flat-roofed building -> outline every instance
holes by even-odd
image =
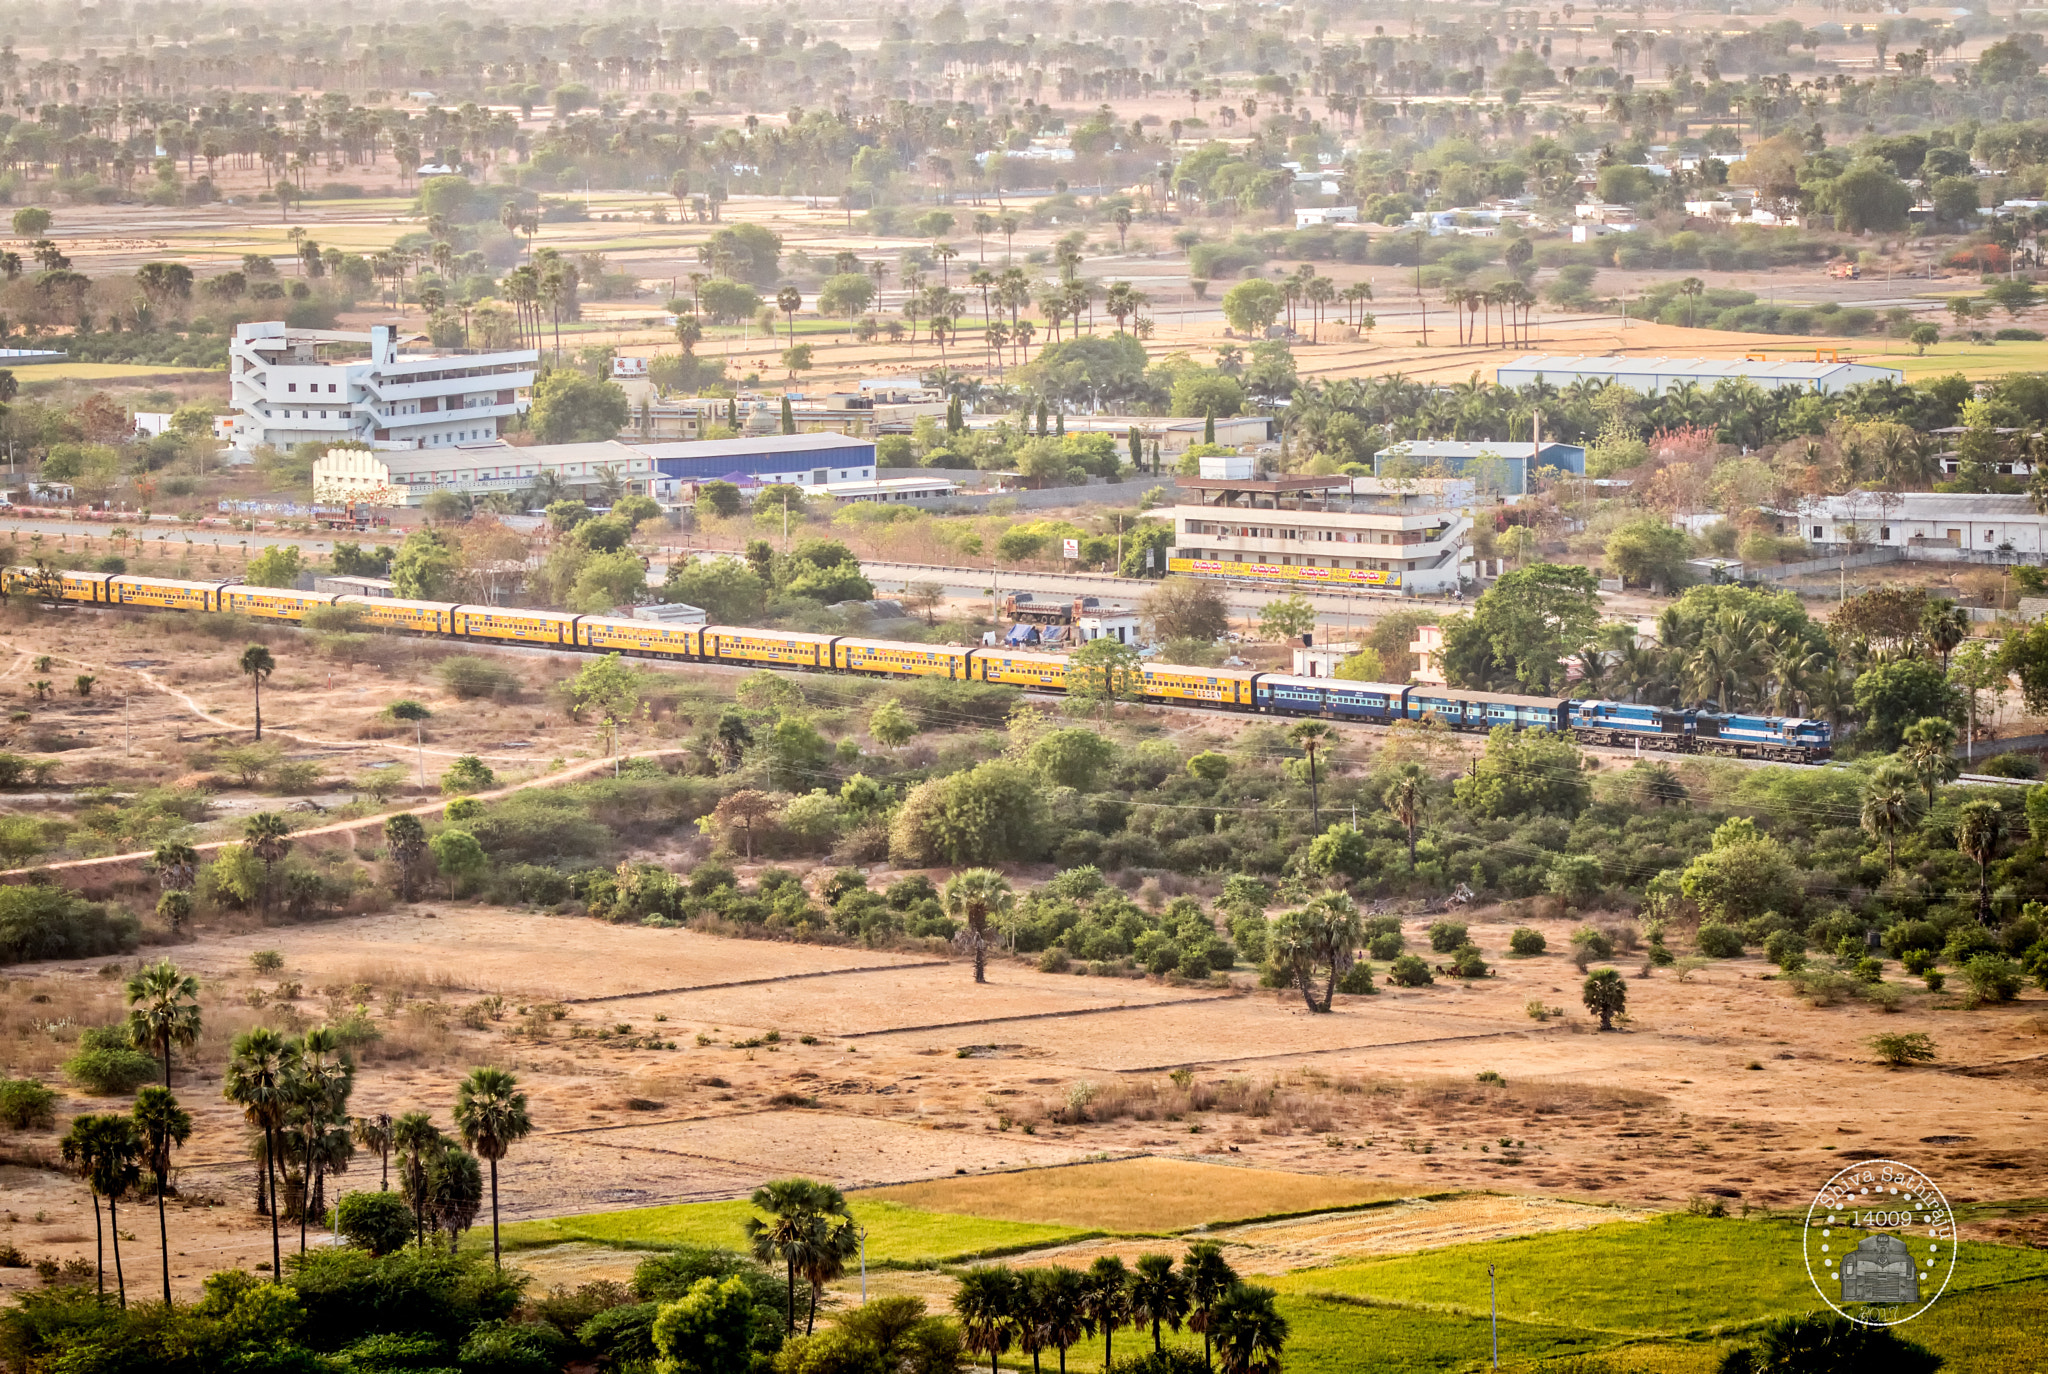
[[[1290,591],[1320,587],[1372,590],[1408,596],[1448,592],[1461,586],[1461,566],[1468,555],[1469,517],[1458,511],[1386,505],[1353,496],[1349,477],[1235,478],[1179,478],[1180,504],[1150,512],[1173,521],[1176,542],[1168,557],[1168,571],[1200,577],[1255,582]]]
[[[1849,360],[1792,360],[1601,356],[1528,355],[1498,367],[1496,380],[1501,387],[1520,388],[1541,381],[1561,389],[1582,381],[1610,382],[1644,394],[1661,394],[1680,384],[1691,384],[1706,391],[1723,382],[1743,381],[1767,390],[1788,387],[1834,394],[1854,385],[1886,381],[1903,385],[1903,369]]]

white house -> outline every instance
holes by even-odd
[[[1995,561],[2037,559],[2048,550],[2048,516],[2038,512],[2024,495],[1859,492],[1802,501],[1795,515],[1797,535],[1816,545],[1859,545],[1929,551],[1940,558],[1942,551],[1988,555]]]
[[[366,333],[288,328],[281,320],[239,324],[230,345],[231,441],[244,447],[265,443],[280,447],[306,442],[356,441],[391,450],[447,447],[496,440],[506,419],[526,410],[539,356],[534,348],[462,354],[401,353],[399,333],[392,325],[375,326]]]
[[[1356,224],[1359,218],[1359,206],[1346,206],[1314,207],[1297,207],[1295,211],[1296,228],[1301,229],[1318,225],[1341,224]]]

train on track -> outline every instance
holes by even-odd
[[[1038,692],[1066,692],[1071,665],[1067,656],[994,647],[967,648],[744,627],[667,625],[636,619],[258,587],[236,582],[190,582],[122,574],[13,567],[0,571],[6,590],[83,605],[218,612],[299,623],[316,607],[353,607],[363,628],[470,641],[686,661],[854,674],[882,678],[926,677],[1005,684]],[[1433,719],[1459,730],[1483,731],[1502,726],[1568,735],[1584,743],[1811,764],[1831,757],[1832,727],[1819,720],[1656,706],[1632,702],[1546,697],[1144,662],[1139,669],[1134,694],[1145,702],[1373,723]]]

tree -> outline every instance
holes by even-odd
[[[1710,914],[1736,924],[1760,917],[1766,912],[1791,910],[1800,896],[1799,872],[1789,851],[1776,838],[1760,833],[1748,817],[1735,817],[1723,823],[1713,834],[1710,851],[1695,858],[1679,876],[1680,891]]]
[[[250,678],[254,696],[255,718],[255,739],[260,742],[262,737],[262,725],[260,691],[262,683],[275,671],[276,663],[267,647],[259,644],[248,646],[241,655],[239,662],[240,671]]]
[[[498,1164],[515,1144],[525,1139],[534,1130],[525,1093],[519,1090],[516,1077],[507,1071],[489,1066],[474,1068],[459,1087],[453,1117],[463,1143],[489,1165],[494,1265],[502,1265],[499,1232]]]
[[[1190,1301],[1184,1276],[1174,1270],[1172,1257],[1156,1253],[1139,1256],[1130,1285],[1132,1314],[1134,1323],[1151,1325],[1156,1352],[1162,1349],[1162,1326],[1169,1326],[1178,1332],[1189,1311]]]
[[[480,843],[470,831],[450,826],[433,835],[429,845],[437,870],[447,882],[450,899],[467,890],[489,870],[489,860]]]
[[[795,1283],[799,1270],[813,1261],[819,1248],[830,1243],[825,1232],[839,1221],[851,1218],[839,1189],[804,1177],[772,1181],[755,1190],[750,1199],[751,1206],[769,1214],[766,1218],[749,1217],[743,1225],[755,1258],[763,1263],[783,1262],[788,1285],[786,1304],[786,1330],[793,1334]]]
[[[1313,631],[1317,621],[1317,610],[1305,595],[1293,593],[1287,596],[1270,600],[1261,607],[1259,615],[1261,632],[1267,637],[1284,641],[1299,638],[1305,638]]]
[[[1931,1037],[1921,1032],[1878,1034],[1868,1042],[1881,1061],[1891,1068],[1905,1067],[1914,1063],[1932,1062],[1938,1055]]]
[[[979,1265],[969,1269],[959,1278],[953,1302],[954,1312],[961,1324],[965,1348],[972,1353],[989,1356],[991,1374],[999,1374],[998,1356],[1009,1347],[1015,1334],[1017,1312],[1022,1294],[1017,1274],[1004,1265]]]
[[[1332,727],[1319,721],[1302,721],[1289,730],[1288,737],[1304,754],[1312,804],[1312,828],[1320,832],[1319,801],[1318,754],[1334,733]]]
[[[820,314],[855,319],[866,313],[874,301],[876,293],[875,281],[863,271],[836,274],[826,279],[820,288],[816,301],[816,308]]]
[[[1857,711],[1865,720],[1862,738],[1867,748],[1883,751],[1899,747],[1909,725],[1932,716],[1950,720],[1960,714],[1960,695],[1937,665],[1917,658],[1878,664],[1863,671],[1855,680],[1854,697]]]
[[[679,559],[671,563],[666,579],[659,592],[660,601],[693,605],[705,610],[714,624],[750,624],[758,619],[765,607],[768,584],[744,562],[729,556],[708,560]]]
[[[18,237],[36,239],[43,237],[49,229],[52,222],[51,212],[40,207],[24,206],[15,211],[12,218],[13,231]]]
[[[1233,1286],[1216,1305],[1211,1317],[1211,1333],[1214,1337],[1220,1365],[1225,1374],[1279,1374],[1281,1356],[1289,1331],[1289,1323],[1276,1310],[1274,1289],[1240,1283]]]
[[[1417,831],[1427,806],[1428,772],[1421,764],[1411,761],[1397,765],[1392,778],[1381,797],[1388,810],[1403,827],[1407,837],[1410,871],[1414,869]]]
[[[444,1137],[425,1112],[408,1112],[398,1117],[391,1127],[392,1148],[401,1154],[401,1191],[413,1213],[415,1244],[422,1242],[429,1205],[430,1168],[433,1157],[444,1149]]]
[[[1731,1352],[1720,1364],[1718,1374],[1934,1374],[1943,1367],[1945,1359],[1900,1336],[1893,1328],[1868,1325],[1834,1313],[1780,1317],[1765,1325],[1752,1344]],[[2019,45],[2010,39],[1993,47]]]
[[[1050,784],[1085,793],[1092,789],[1101,771],[1113,761],[1119,751],[1113,742],[1094,730],[1071,728],[1047,731],[1032,742],[1025,751],[1026,762]]]
[[[1958,731],[1951,721],[1938,717],[1926,717],[1906,727],[1897,757],[1919,782],[1926,792],[1927,810],[1931,812],[1935,806],[1937,787],[1960,776],[1961,766],[1954,755]]]
[[[151,857],[150,866],[156,873],[160,884],[165,890],[190,890],[196,879],[198,855],[191,845],[178,841],[167,841],[158,845]]]
[[[1268,930],[1269,960],[1298,988],[1310,1013],[1329,1013],[1336,986],[1351,965],[1361,932],[1358,913],[1349,896],[1339,892],[1327,892],[1275,920]],[[1315,985],[1319,978],[1322,984],[1319,996]]]
[[[352,1118],[352,1135],[354,1142],[359,1148],[378,1154],[381,1168],[380,1190],[389,1190],[389,1157],[393,1147],[394,1121],[389,1113],[375,1113]]]
[[[1090,1327],[1102,1334],[1104,1341],[1103,1370],[1113,1368],[1112,1349],[1114,1332],[1119,1327],[1128,1323],[1131,1317],[1130,1276],[1121,1259],[1113,1255],[1103,1255],[1096,1258],[1084,1275],[1083,1314]]]
[[[1191,1311],[1188,1326],[1203,1335],[1205,1365],[1213,1366],[1211,1343],[1211,1328],[1216,1307],[1238,1282],[1238,1276],[1224,1257],[1221,1246],[1215,1241],[1197,1241],[1190,1244],[1180,1268],[1186,1282]]]
[[[1908,335],[1908,341],[1915,346],[1917,355],[1924,356],[1926,349],[1940,339],[1939,327],[1930,323],[1921,323],[1913,326]]]
[[[436,1148],[426,1155],[425,1189],[422,1197],[423,1213],[433,1218],[436,1229],[448,1232],[450,1255],[457,1253],[461,1233],[473,1224],[481,1205],[483,1190],[482,1172],[478,1160],[454,1141],[441,1137]]]
[[[139,1092],[132,1109],[140,1162],[150,1172],[158,1205],[164,1301],[167,1312],[172,1301],[165,1201],[172,1151],[186,1143],[192,1131],[192,1116],[182,1109],[168,1087],[149,1086]]]
[[[1610,536],[1605,548],[1606,563],[1624,582],[1674,590],[1683,584],[1689,550],[1688,537],[1684,531],[1654,517],[1645,516],[1621,526]]]
[[[1898,832],[1916,823],[1920,812],[1918,779],[1907,766],[1892,758],[1881,763],[1873,770],[1866,783],[1861,804],[1860,821],[1863,830],[1874,838],[1883,838],[1887,849],[1887,872],[1896,870],[1896,848]]]
[[[1597,580],[1589,567],[1540,563],[1509,571],[1481,596],[1468,620],[1455,616],[1445,622],[1446,647],[1445,664],[1455,686],[1483,689],[1510,682],[1531,693],[1551,690],[1562,680],[1564,655],[1591,639],[1598,624]],[[1455,631],[1467,625],[1484,647],[1478,661],[1452,644]]]
[[[383,827],[387,850],[398,872],[401,899],[408,902],[413,899],[414,879],[419,863],[427,848],[425,829],[418,817],[408,813],[398,813],[387,818]]]
[[[754,1365],[753,1342],[754,1296],[742,1278],[735,1276],[721,1280],[710,1276],[698,1279],[680,1299],[660,1305],[651,1328],[651,1340],[662,1358],[654,1365],[658,1374],[748,1374]]]
[[[1087,642],[1068,655],[1067,694],[1072,700],[1130,700],[1137,696],[1142,686],[1142,664],[1135,646],[1104,636]]]
[[[809,343],[792,345],[781,352],[780,358],[789,379],[795,379],[799,374],[812,368],[814,364],[814,346]],[[793,419],[784,433],[795,433]],[[783,403],[786,410],[789,406],[789,399],[785,396]]]
[[[88,1114],[75,1119],[59,1146],[62,1160],[76,1169],[95,1198],[96,1243],[98,1239],[98,1199],[106,1199],[107,1231],[111,1233],[120,1305],[126,1306],[117,1209],[119,1200],[127,1195],[139,1180],[141,1144],[132,1117],[118,1114]],[[99,1292],[104,1295],[104,1259],[100,1263]]]
[[[291,544],[277,544],[269,547],[250,561],[246,568],[243,580],[250,585],[280,588],[295,587],[304,566],[303,557],[298,547]]]
[[[130,977],[125,986],[130,1041],[138,1048],[151,1052],[163,1061],[164,1088],[170,1088],[172,1046],[191,1048],[200,1036],[202,1021],[198,1000],[199,982],[166,960],[161,960]]]
[[[1246,402],[1244,387],[1238,379],[1218,374],[1202,372],[1189,372],[1177,378],[1171,389],[1168,410],[1173,416],[1202,416],[1211,423],[1214,418],[1235,416],[1243,412]],[[1214,442],[1213,437],[1207,437],[1204,442]]]
[[[1626,1013],[1626,984],[1617,970],[1609,968],[1595,971],[1587,977],[1582,989],[1582,999],[1587,1009],[1600,1017],[1602,1031],[1612,1030],[1613,1017]]]
[[[444,533],[434,529],[421,529],[409,534],[394,557],[390,571],[395,593],[400,598],[420,600],[450,600],[455,593],[460,572],[458,552]]]
[[[1211,644],[1230,631],[1228,610],[1219,590],[1213,583],[1187,577],[1169,576],[1148,593],[1143,603],[1143,615],[1158,640],[1187,639]]]
[[[585,711],[595,711],[599,719],[619,723],[632,720],[638,712],[642,695],[640,674],[625,663],[621,655],[612,653],[587,662],[568,686],[573,712],[580,719]]]
[[[1262,337],[1278,316],[1284,302],[1280,288],[1269,281],[1257,278],[1241,282],[1226,293],[1221,303],[1222,311],[1227,322],[1238,332],[1253,337]]]
[[[278,1225],[280,1210],[276,1182],[276,1165],[279,1131],[293,1103],[294,1085],[300,1066],[300,1049],[275,1031],[259,1025],[234,1040],[223,1082],[223,1095],[242,1109],[246,1120],[262,1132],[264,1145],[263,1182],[273,1241],[272,1282],[281,1282],[281,1250]]]
[[[1906,227],[1908,213],[1914,202],[1914,194],[1883,160],[1874,158],[1859,158],[1841,175],[1825,185],[1822,197],[1825,206],[1834,210],[1837,228],[1848,233],[1897,231]]]
[[[1948,671],[1952,654],[1969,636],[1971,623],[1968,612],[1962,607],[1944,599],[1930,598],[1923,609],[1921,620],[1921,632],[1928,645],[1940,654],[1944,671]]]
[[[779,808],[772,796],[756,789],[741,789],[728,794],[717,803],[712,812],[712,819],[715,825],[729,833],[737,828],[745,838],[745,853],[751,863],[756,828],[766,828]]]
[[[911,787],[890,823],[890,860],[902,866],[970,865],[1012,861],[1032,862],[1044,856],[1052,831],[1043,790],[1029,769],[998,759]]]
[[[1988,865],[1995,857],[2004,832],[2004,813],[1999,803],[1986,797],[1966,802],[1960,809],[1956,841],[1958,850],[1976,864],[1979,872],[1978,911],[1980,924],[1991,924],[1991,908],[1988,881]]]
[[[1014,893],[1001,874],[992,869],[978,868],[959,873],[948,881],[942,895],[942,905],[950,917],[962,925],[959,941],[974,960],[975,983],[985,983],[986,956],[993,943],[990,933],[990,922],[1002,923],[1014,907]]]
[[[558,369],[544,373],[535,383],[529,421],[538,441],[549,444],[605,441],[613,438],[631,422],[631,408],[622,387],[578,371]]]
[[[262,811],[248,817],[244,824],[244,839],[252,853],[264,864],[266,904],[274,884],[275,865],[283,859],[292,847],[290,821],[278,812]]]
[[[888,748],[896,748],[918,733],[918,726],[910,714],[895,699],[888,699],[877,706],[869,719],[869,731],[874,738]]]

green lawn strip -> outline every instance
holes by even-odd
[[[1584,1230],[1468,1244],[1359,1264],[1297,1271],[1274,1281],[1283,1293],[1345,1300],[1367,1299],[1440,1313],[1485,1314],[1488,1304],[1487,1265],[1498,1268],[1500,1310],[1504,1319],[1639,1336],[1700,1335],[1741,1329],[1782,1313],[1807,1311],[1819,1304],[1803,1265],[1798,1225],[1784,1221],[1734,1221],[1672,1215],[1641,1222],[1619,1222]],[[2048,1274],[2048,1254],[1995,1245],[1967,1244],[1963,1251],[1950,1292]]]
[[[1103,1233],[1062,1226],[1002,1221],[915,1209],[877,1200],[860,1202],[856,1218],[867,1231],[867,1262],[871,1268],[916,1267],[969,1261],[1096,1237]],[[744,1220],[758,1213],[745,1199],[633,1209],[514,1223],[502,1229],[506,1249],[525,1249],[580,1240],[622,1249],[663,1249],[688,1245],[747,1250]]]

